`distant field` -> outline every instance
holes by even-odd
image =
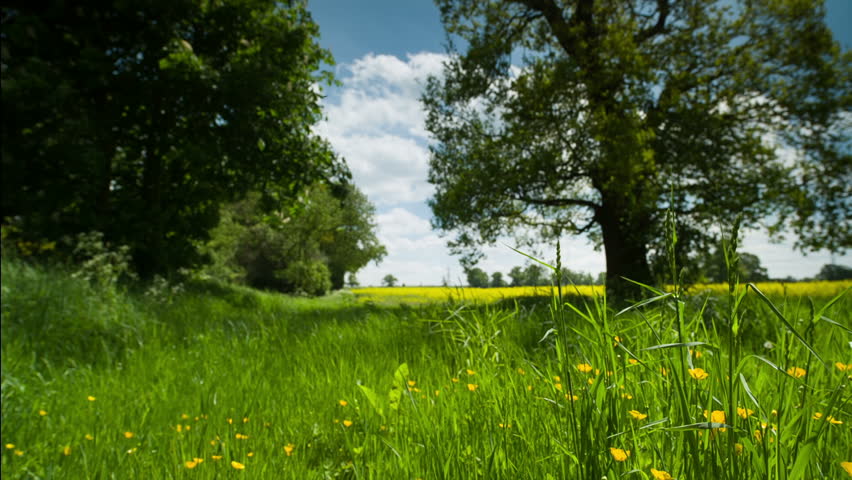
[[[364,300],[410,302],[417,303],[452,300],[457,301],[469,300],[486,302],[524,297],[555,295],[556,291],[555,287],[541,286],[536,287],[473,288],[469,287],[372,287],[351,289],[354,293]],[[760,282],[755,285],[767,295],[778,296],[788,295],[798,297],[832,297],[852,286],[852,280],[784,283],[776,282]],[[603,286],[591,286],[587,285],[573,286],[563,286],[563,295],[572,296],[577,295],[590,297],[603,294],[604,290]],[[717,283],[692,285],[688,290],[690,294],[728,294],[728,284]]]
[[[527,289],[361,289],[318,299],[295,298],[212,283],[191,283],[179,294],[164,296],[96,289],[70,275],[3,259],[2,270],[2,478],[509,479],[845,479],[852,468],[852,366],[850,296],[829,297],[844,285],[830,284],[815,292],[813,304],[791,288],[815,288],[813,284],[789,285],[786,298],[773,296],[771,305],[752,291],[734,299],[718,294],[663,298],[617,316],[593,297],[572,297],[570,306],[552,310],[552,299]],[[525,297],[524,301],[490,302]]]

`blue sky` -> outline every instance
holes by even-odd
[[[320,43],[331,51],[337,62],[335,69],[342,86],[330,89],[324,102],[326,119],[317,129],[349,163],[355,182],[377,207],[378,234],[390,253],[380,265],[370,265],[357,274],[362,285],[378,285],[384,275],[391,273],[406,285],[438,285],[446,276],[453,284],[466,283],[457,259],[448,254],[445,238],[430,229],[431,212],[426,203],[433,190],[426,180],[428,169],[428,135],[423,126],[423,114],[418,99],[425,76],[440,74],[445,51],[445,37],[437,7],[428,0],[309,0],[309,8],[321,31]],[[745,239],[743,250],[758,255],[772,276],[813,276],[832,258],[826,253],[814,253],[804,256],[792,249],[791,242],[774,244],[761,232],[750,232]],[[596,274],[605,269],[603,252],[596,252],[584,238],[565,238],[562,248],[567,267]],[[852,0],[828,0],[826,21],[843,47],[852,47]],[[478,265],[488,272],[501,271],[505,274],[515,265],[523,265],[525,259],[502,245],[485,248],[487,257]],[[542,247],[540,254],[548,260],[555,255],[549,247]],[[835,258],[839,263],[850,264],[848,256]]]

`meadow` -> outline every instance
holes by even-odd
[[[414,479],[466,478],[595,479],[778,479],[849,478],[852,474],[852,319],[848,281],[821,284],[761,285],[729,291],[726,286],[669,292],[648,292],[648,299],[618,312],[607,306],[600,292],[564,290],[562,299],[550,289],[507,291],[463,289],[362,289],[315,299],[290,297],[211,282],[188,282],[180,292],[145,292],[93,286],[64,272],[4,259],[2,265],[2,474],[4,478],[347,478]]]

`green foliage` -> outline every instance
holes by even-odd
[[[507,284],[503,278],[502,272],[494,272],[491,276],[490,287],[497,288],[507,287]]]
[[[466,272],[467,281],[469,286],[477,288],[485,288],[489,287],[489,278],[488,274],[481,269],[477,267],[470,269]]]
[[[95,285],[62,272],[3,257],[0,280],[3,440],[2,478],[107,478],[117,472],[128,478],[283,478],[390,478],[651,478],[650,469],[665,470],[675,478],[753,479],[844,478],[852,436],[848,420],[850,295],[803,297],[765,299],[750,288],[731,311],[726,296],[667,296],[616,314],[598,299],[567,298],[562,320],[548,309],[554,299],[544,297],[479,306],[463,303],[384,306],[362,303],[349,293],[311,299],[273,294],[217,282],[190,280],[169,305],[124,291],[108,306]],[[731,349],[731,313],[740,317],[740,331]],[[632,451],[624,462],[614,460],[610,447]],[[701,368],[708,376],[699,381],[688,370]],[[232,460],[245,466],[243,473],[232,468]],[[680,321],[685,340],[677,340]],[[188,468],[193,457],[205,460]]]
[[[96,4],[53,1],[2,9],[2,197],[0,217],[19,219],[23,235],[34,241],[99,230],[110,243],[129,246],[137,270],[146,277],[203,261],[196,247],[207,239],[209,230],[217,224],[220,204],[242,197],[248,190],[261,190],[265,196],[281,200],[291,198],[319,179],[348,176],[345,167],[309,128],[321,118],[317,85],[333,80],[330,71],[319,72],[322,63],[332,64],[332,57],[316,43],[319,31],[302,2],[281,3],[269,0],[242,0],[234,2],[198,2],[186,0],[156,0],[149,2],[104,1]]]
[[[621,276],[649,284],[653,274],[649,262],[665,263],[665,211],[670,208],[678,217],[679,235],[675,253],[682,267],[707,245],[716,243],[712,227],[729,222],[733,212],[743,212],[743,227],[759,225],[761,219],[772,218],[771,234],[790,228],[799,236],[799,248],[840,251],[852,245],[849,222],[852,181],[849,164],[852,52],[842,52],[824,23],[822,1],[703,1],[639,0],[631,2],[598,2],[438,0],[443,22],[451,40],[461,37],[467,49],[458,53],[450,42],[451,55],[442,78],[430,78],[422,100],[427,112],[426,126],[433,136],[429,179],[437,191],[430,203],[438,229],[457,234],[450,246],[470,269],[481,256],[481,245],[494,243],[501,235],[520,235],[519,241],[551,241],[562,235],[587,235],[606,252],[609,291],[622,295],[637,293]]]
[[[288,283],[295,292],[315,296],[323,295],[329,291],[332,286],[330,273],[328,268],[325,263],[318,261],[308,261],[298,260],[289,263],[282,273],[280,273],[281,278]]]
[[[394,276],[391,274],[389,274],[382,278],[382,284],[388,287],[393,287],[397,285],[398,279]]]
[[[226,205],[222,212],[222,220],[211,235],[211,241],[201,249],[213,258],[213,263],[202,270],[203,274],[210,277],[241,282],[257,288],[285,291],[299,291],[311,294],[342,288],[345,272],[354,273],[371,261],[379,262],[387,252],[375,236],[374,207],[354,185],[331,185],[317,184],[306,190],[297,201],[275,207],[265,206],[261,194],[253,193],[242,200]]]
[[[845,280],[852,279],[852,268],[843,265],[833,264],[826,264],[821,269],[817,276],[817,280],[825,280],[829,281],[840,280]]]

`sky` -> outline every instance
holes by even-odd
[[[444,236],[430,227],[431,211],[426,202],[435,191],[427,180],[429,156],[429,136],[424,126],[424,113],[418,100],[426,76],[440,74],[445,56],[445,36],[437,6],[428,0],[309,0],[308,7],[321,32],[320,44],[331,51],[336,61],[333,69],[342,86],[326,88],[323,104],[325,119],[316,129],[348,163],[354,182],[376,207],[379,240],[387,247],[388,254],[379,265],[371,264],[356,273],[361,285],[380,285],[384,275],[392,274],[403,284],[410,286],[439,285],[446,279],[451,285],[467,284],[457,257],[451,256],[446,244],[453,234]],[[792,240],[773,244],[763,232],[749,231],[745,236],[742,251],[757,255],[772,277],[813,277],[824,264],[834,262],[849,265],[852,261],[848,255],[833,257],[826,252],[810,253],[804,256],[792,248]],[[605,270],[604,253],[581,237],[566,237],[562,242],[563,264],[573,270],[596,274]],[[845,50],[852,46],[852,0],[828,0],[826,21]],[[486,257],[477,265],[490,274],[498,270],[506,275],[513,266],[526,264],[525,259],[502,243],[483,249]],[[548,262],[556,256],[553,246],[543,246],[535,252]]]

